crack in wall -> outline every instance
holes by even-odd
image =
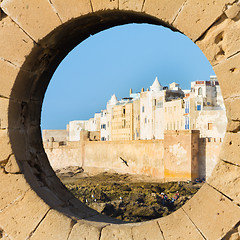
[[[70,235],[74,226],[77,222],[76,220],[72,219],[70,224],[70,228],[67,238],[67,240],[69,240]]]
[[[180,8],[177,13],[173,20],[170,24],[173,25],[176,20],[182,11],[184,7],[188,1],[189,0],[186,0]]]
[[[238,55],[240,52],[240,50],[236,52],[227,57],[226,60],[228,60],[236,55]]]
[[[203,238],[203,239],[207,240],[207,239],[197,226],[192,220],[183,208],[181,206],[181,208],[185,214],[191,222],[195,227],[199,233],[200,233]]]
[[[141,8],[141,12],[143,12],[144,7],[146,0],[143,0],[142,7]]]
[[[223,159],[221,159],[222,161],[228,164],[238,167],[240,167],[240,165],[235,163],[233,163]]]
[[[101,228],[99,234],[99,240],[101,240],[102,234],[103,229],[110,225],[111,224],[107,225]]]
[[[24,198],[26,194],[30,189],[30,187],[28,190],[21,195],[19,196],[4,207],[5,208],[0,209],[0,212],[3,212],[4,211],[15,203],[18,202],[19,202]]]
[[[133,234],[133,228],[131,228],[130,231],[132,239],[133,240],[135,240]]]
[[[225,97],[222,99],[227,100],[232,100],[236,99],[240,100],[240,95],[233,94],[235,95],[232,95],[228,97]]]
[[[227,19],[227,17],[225,13],[223,11],[222,15],[220,15],[207,29],[193,42],[196,44],[198,43],[196,42],[203,40],[204,38],[212,27],[215,26],[216,26],[220,24],[225,20]]]
[[[165,240],[165,238],[162,230],[160,226],[160,224],[157,220],[156,222],[159,228],[163,238]]]
[[[10,64],[19,69],[21,69],[19,68],[21,67],[16,64],[12,62],[11,61],[4,58],[0,57],[0,61],[1,60]]]
[[[93,11],[94,13],[92,1],[90,0],[89,0],[92,13]]]
[[[228,196],[227,195],[223,193],[219,190],[207,182],[208,186],[209,186],[225,197],[229,200],[235,204],[233,199]],[[236,203],[236,205],[237,205],[237,204]]]
[[[63,20],[61,19],[60,15],[54,6],[54,3],[53,5],[52,0],[48,0],[48,1],[50,4],[54,12],[55,12],[61,23],[63,23]]]
[[[43,217],[37,225],[32,232],[31,231],[29,235],[26,239],[26,240],[30,240],[32,236],[36,231],[39,226],[43,221],[44,220],[51,209],[52,208],[49,208]]]
[[[25,31],[12,17],[8,15],[9,17],[18,27],[20,29],[33,41],[37,46],[38,44],[37,43],[32,36]]]

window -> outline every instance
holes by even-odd
[[[142,112],[144,112],[144,106],[142,106]]]
[[[156,99],[153,99],[153,106],[156,106],[157,103]]]
[[[187,100],[185,103],[185,113],[189,113],[189,102]]]
[[[185,130],[188,130],[189,128],[189,117],[185,117]]]
[[[106,124],[102,124],[101,127],[101,129],[106,129]]]
[[[197,111],[201,111],[201,105],[198,104],[197,107]]]
[[[157,104],[157,108],[163,108],[163,102],[161,101],[160,100]]]
[[[208,130],[212,130],[213,128],[213,124],[212,123],[208,123]]]
[[[125,128],[126,126],[126,120],[124,119],[122,123],[122,127]]]
[[[124,116],[125,114],[125,108],[121,109],[124,110],[122,112]]]
[[[202,88],[200,88],[202,87],[198,88],[198,95],[202,95]]]
[[[147,118],[145,118],[145,123],[147,123]]]
[[[174,106],[174,112],[176,112],[176,106]]]

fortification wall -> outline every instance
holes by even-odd
[[[163,157],[164,151],[163,140],[144,140],[142,141],[91,141],[67,142],[67,145],[61,146],[57,143],[49,143],[44,145],[46,153],[47,153],[51,166],[55,169],[71,166],[81,166],[87,171],[94,173],[109,171],[121,173],[142,174],[149,175],[158,178],[164,178],[163,163]]]
[[[169,181],[172,180],[192,180],[198,177],[204,177],[209,178],[218,160],[219,153],[222,142],[209,142],[199,138],[199,131],[166,131],[164,140],[147,140],[125,141],[90,141],[68,142],[65,146],[60,143],[45,143],[44,147],[53,169],[64,168],[70,166],[78,166],[82,167],[87,171],[93,173],[97,173],[106,171],[119,173],[142,174]]]
[[[211,141],[208,141],[208,139],[200,139],[199,144],[198,160],[199,162],[199,177],[208,179],[211,175],[213,171],[214,167],[215,167],[219,160],[220,151],[222,144],[218,138],[216,142],[211,139]]]

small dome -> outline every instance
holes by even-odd
[[[150,85],[150,90],[153,91],[161,91],[163,89],[160,83],[159,82],[157,77],[156,77],[154,82],[153,83],[151,87]]]

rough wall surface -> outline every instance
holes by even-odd
[[[240,162],[239,153],[240,137],[239,110],[240,94],[239,75],[240,42],[239,5],[238,0],[84,0],[20,0],[0,0],[0,80],[1,84],[0,95],[0,162],[1,166],[0,179],[0,226],[2,239],[77,239],[82,238],[94,240],[115,239],[222,239],[239,239],[240,211],[239,207],[240,201]],[[213,66],[221,86],[227,112],[228,126],[221,153],[221,158],[210,179],[188,203],[175,213],[165,218],[140,224],[119,224],[114,220],[101,216],[78,201],[70,194],[56,177],[49,164],[41,143],[40,116],[43,97],[51,77],[57,66],[70,50],[89,36],[110,27],[133,22],[144,22],[166,26],[181,32],[198,44]]]
[[[93,174],[107,171],[125,174],[140,174],[154,177],[160,180],[173,181],[193,180],[199,177],[209,177],[218,159],[221,142],[213,142],[199,141],[199,131],[184,130],[182,131],[165,131],[165,140],[147,140],[125,141],[90,141],[66,142],[66,146],[56,142],[44,142],[44,148],[51,165],[54,170],[71,166],[78,166],[83,167],[85,171]]]
[[[164,178],[163,163],[164,146],[162,140],[154,140],[152,141],[145,140],[141,141],[92,141],[68,142],[66,146],[54,146],[51,148],[50,144],[44,144],[45,150],[53,169],[63,168],[69,166],[82,166],[87,172],[96,173],[107,171],[117,172],[123,174],[127,173],[134,174],[142,174],[151,176],[162,179]]]

